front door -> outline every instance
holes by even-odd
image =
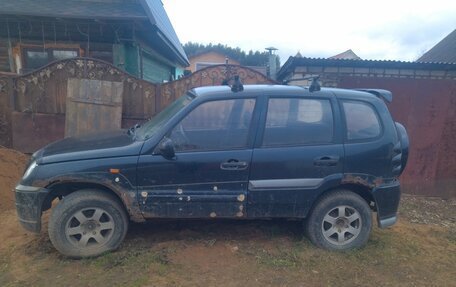
[[[141,155],[139,159],[137,176],[138,180],[138,194],[140,205],[145,217],[152,218],[173,218],[244,217],[245,213],[248,179],[251,162],[253,141],[250,129],[256,99],[225,99],[205,102],[195,108],[166,135],[173,143],[176,155],[174,159],[166,159],[161,155],[157,154]]]
[[[326,95],[322,92],[317,92],[321,97],[308,95],[304,97],[289,98],[281,97],[269,97],[267,111],[262,120],[262,130],[258,136],[253,155],[248,197],[249,217],[305,217],[315,198],[323,191],[340,182],[343,170],[343,157],[344,151],[340,133],[341,128],[340,121],[334,120],[339,118],[339,110],[335,100],[331,94]]]

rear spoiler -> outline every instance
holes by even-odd
[[[357,89],[355,90],[367,92],[376,96],[384,100],[389,103],[393,102],[392,101],[392,94],[390,91],[381,89]]]

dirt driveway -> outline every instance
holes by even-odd
[[[25,232],[17,222],[11,190],[22,172],[27,157],[12,150],[0,149],[0,286],[456,286],[456,201],[418,198],[410,196],[403,196],[399,223],[391,229],[381,230],[375,227],[367,246],[361,250],[342,253],[329,252],[315,248],[303,237],[300,222],[279,221],[173,221],[131,225],[128,235],[120,250],[94,259],[70,260],[59,255],[53,248],[47,236],[45,225],[41,234],[37,235]]]

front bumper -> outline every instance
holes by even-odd
[[[378,226],[381,228],[385,228],[394,225],[397,221],[397,214],[401,193],[399,179],[393,182],[386,185],[382,185],[377,187],[373,189],[372,194],[374,198],[376,204],[377,212],[377,216]]]
[[[20,184],[15,187],[16,203],[16,208],[19,221],[24,228],[29,231],[38,233],[41,229],[41,224],[42,206],[45,199],[49,192],[48,189],[30,186],[25,186]]]

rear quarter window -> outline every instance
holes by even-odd
[[[345,101],[342,103],[344,111],[346,124],[347,129],[346,136],[348,140],[363,140],[372,139],[380,136],[381,132],[381,126],[379,118],[376,111],[370,104],[359,101]]]

